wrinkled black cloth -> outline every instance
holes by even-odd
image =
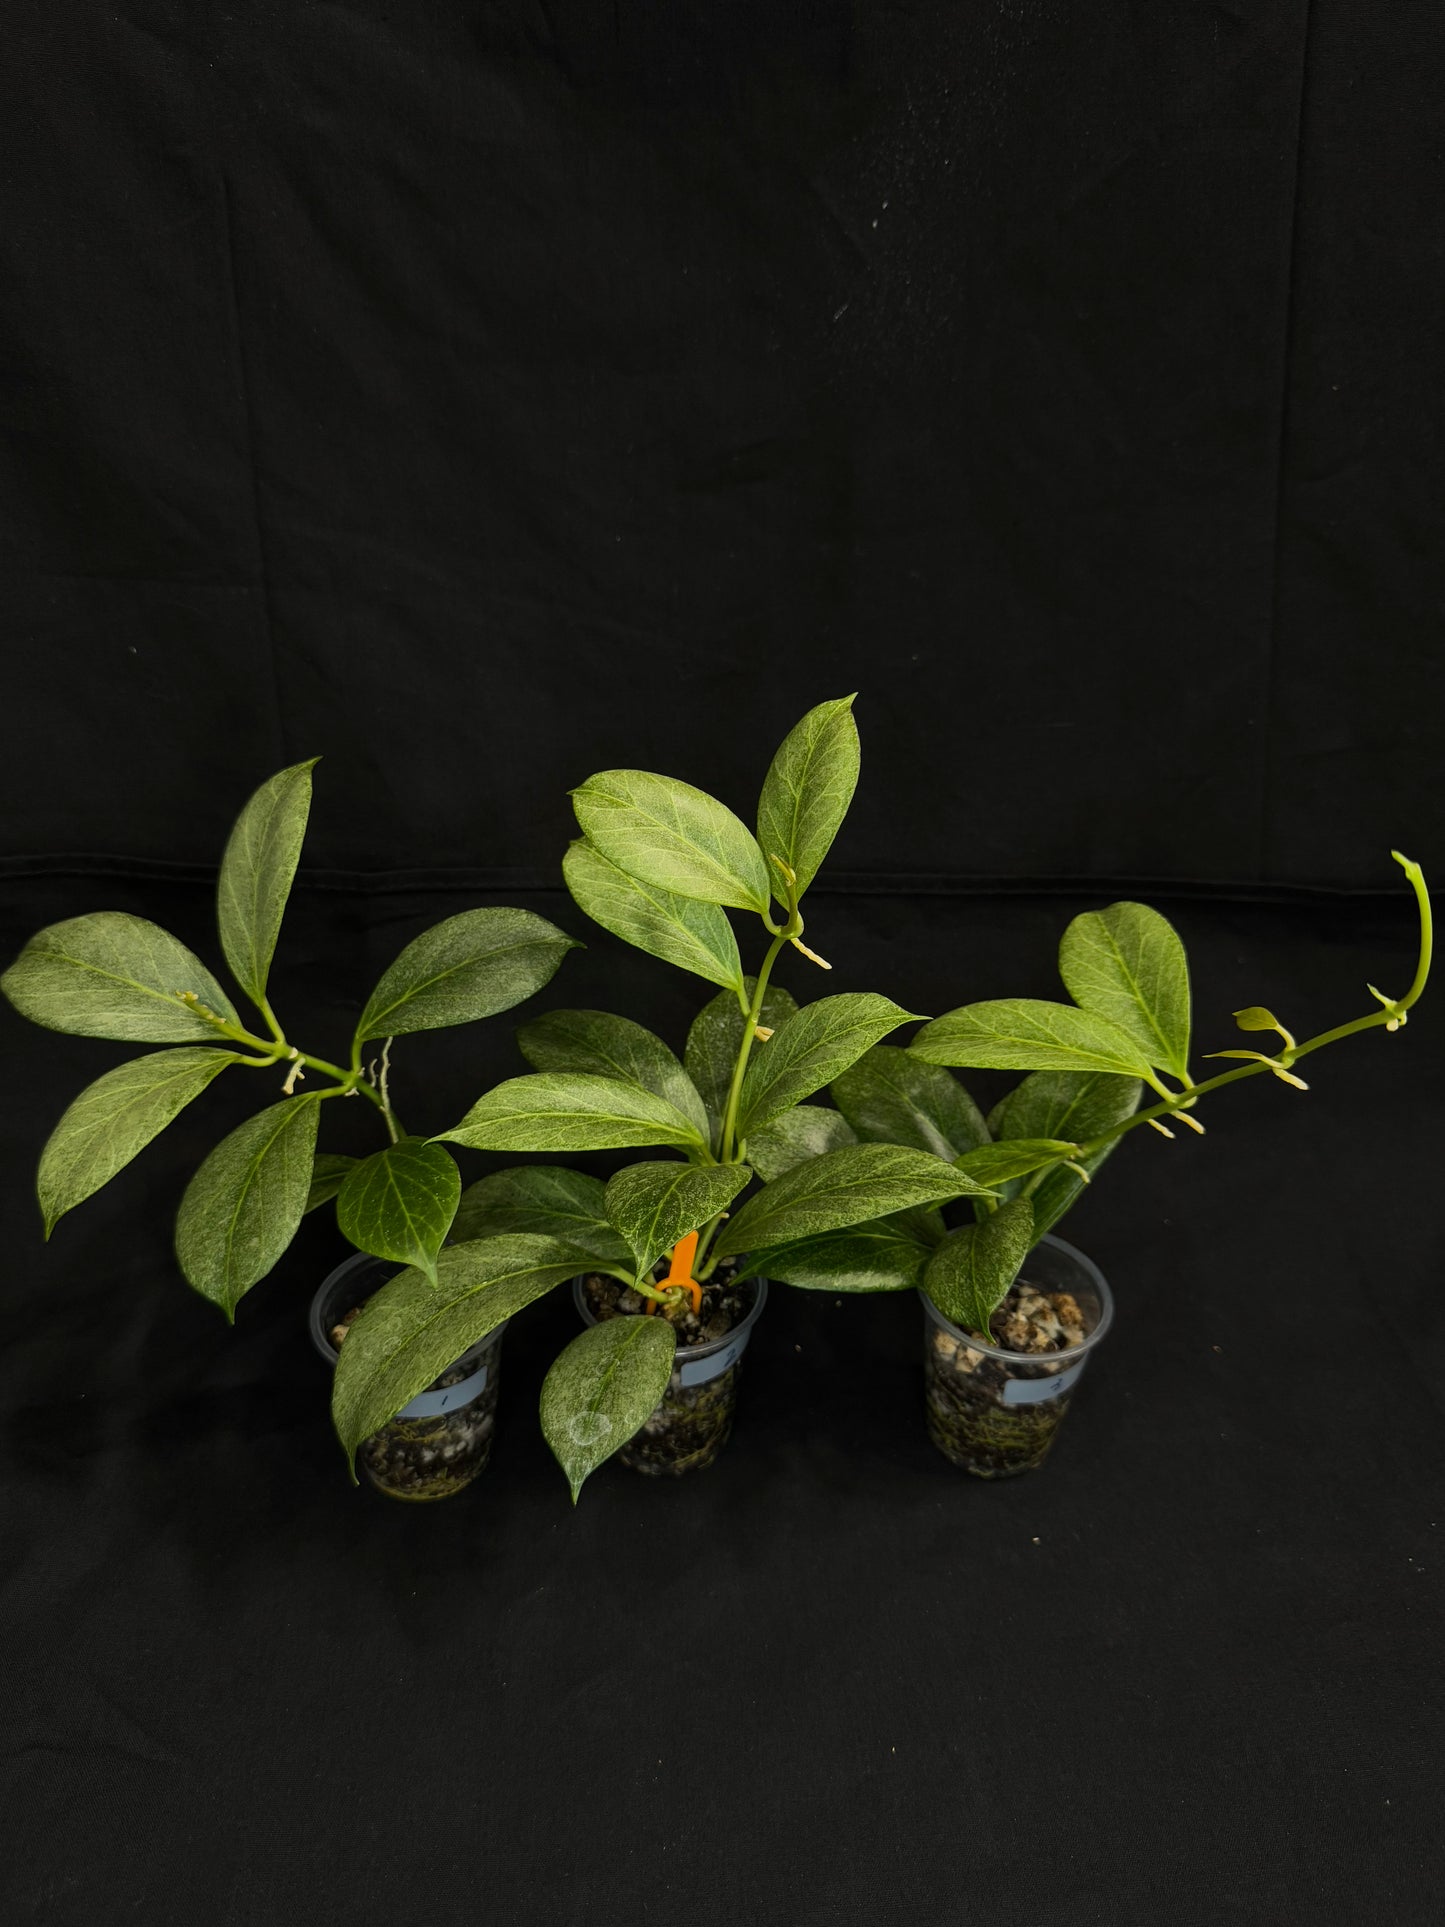
[[[3,1011],[6,1288],[0,1306],[5,1515],[0,1618],[6,1769],[0,1917],[61,1927],[134,1918],[161,1927],[484,1919],[556,1927],[657,1920],[795,1927],[1024,1918],[1047,1927],[1220,1921],[1421,1927],[1437,1919],[1441,1346],[1437,999],[1393,1037],[1378,1030],[1312,1058],[1307,1095],[1264,1077],[1206,1100],[1207,1137],[1134,1135],[1060,1229],[1103,1266],[1120,1307],[1041,1473],[991,1485],[952,1470],[923,1434],[920,1307],[910,1295],[853,1300],[775,1289],[746,1358],[736,1434],[713,1470],[672,1483],[605,1466],[573,1509],[535,1421],[540,1376],[577,1324],[564,1292],[529,1310],[506,1333],[497,1449],[480,1482],[448,1503],[409,1508],[348,1484],[304,1322],[310,1293],[345,1247],[319,1212],[229,1329],[177,1276],[169,1223],[188,1170],[257,1094],[219,1084],[43,1248],[28,1168],[65,1101],[125,1049],[37,1032]],[[1405,903],[1387,909],[1168,905],[1191,947],[1201,1051],[1236,1042],[1229,1011],[1263,1000],[1301,1035],[1369,1008],[1364,980],[1404,988],[1414,944]],[[836,966],[829,990],[882,986],[925,1013],[1003,991],[1051,995],[1057,932],[1086,900],[874,900],[818,893],[810,929]],[[399,944],[460,898],[346,900],[303,888],[290,911],[273,988],[290,1030],[324,1055]],[[708,989],[622,949],[552,896],[536,904],[590,940],[533,1007],[615,1006],[680,1041]],[[393,1093],[411,1129],[440,1130],[518,1060],[507,1018],[396,1044]],[[113,883],[109,902],[153,915],[214,956],[203,889]],[[61,879],[6,901],[5,954],[36,924],[92,906],[91,885]],[[361,1107],[327,1106],[334,1148],[370,1143]],[[791,955],[782,975],[803,996],[822,981]],[[463,1154],[469,1177],[508,1161]]]
[[[780,735],[810,703],[858,688],[869,775],[832,868],[864,877],[1101,877],[1390,888],[1381,853],[1410,833],[1418,855],[1445,854],[1441,360],[1445,225],[1439,138],[1445,30],[1437,8],[1345,0],[978,7],[953,0],[333,0],[328,6],[195,0],[7,0],[1,89],[0,622],[22,711],[0,764],[0,857],[13,869],[67,855],[210,865],[239,803],[269,769],[322,753],[328,794],[308,860],[339,872],[482,870],[550,880],[571,825],[561,791],[597,767],[644,766],[715,784],[746,810]]]

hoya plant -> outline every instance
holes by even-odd
[[[351,1455],[458,1355],[533,1300],[587,1270],[614,1279],[638,1295],[652,1315],[606,1317],[576,1338],[552,1365],[541,1394],[542,1428],[576,1495],[586,1477],[639,1430],[669,1388],[682,1314],[700,1308],[723,1268],[736,1281],[768,1273],[769,1254],[809,1239],[817,1250],[843,1228],[967,1196],[992,1200],[990,1187],[930,1145],[860,1141],[838,1111],[808,1102],[913,1015],[874,992],[831,995],[801,1006],[772,977],[788,947],[825,971],[830,966],[803,942],[802,904],[844,819],[858,779],[859,745],[850,696],[817,705],[787,734],[764,780],[753,833],[724,803],[680,780],[636,769],[596,773],[571,794],[581,834],[564,857],[565,880],[580,909],[613,935],[720,988],[692,1023],[681,1058],[660,1036],[627,1018],[593,1010],[556,1010],[521,1027],[519,1045],[533,1070],[490,1089],[443,1139],[486,1152],[551,1154],[638,1148],[652,1155],[602,1180],[560,1164],[503,1168],[465,1191],[434,1283],[418,1266],[381,1288],[350,1329],[336,1375],[333,1408],[338,1434]],[[759,920],[760,962],[746,974],[729,910]]]
[[[549,982],[574,941],[542,917],[518,908],[478,908],[446,919],[409,942],[366,999],[341,1063],[316,1055],[291,1040],[269,1001],[268,981],[307,826],[315,758],[276,773],[252,795],[234,826],[221,863],[217,901],[219,945],[234,982],[260,1018],[243,1020],[227,991],[201,960],[165,929],[136,915],[108,910],[55,923],[33,937],[0,982],[13,1007],[40,1026],[73,1034],[168,1046],[121,1064],[84,1089],[66,1110],[40,1155],[37,1190],[47,1239],[62,1216],[114,1177],[221,1074],[257,1070],[260,1092],[274,1099],[222,1140],[198,1168],[180,1202],[174,1246],[187,1282],[232,1320],[241,1297],[277,1265],[306,1212],[334,1197],[341,1231],[362,1251],[413,1266],[430,1280],[462,1190],[457,1165],[443,1146],[406,1133],[390,1097],[390,1052],[395,1037],[479,1020],[517,1005]],[[365,1159],[316,1151],[325,1100],[358,1096],[376,1112],[380,1147]]]
[[[1419,864],[1394,852],[1414,892],[1419,918],[1419,951],[1414,979],[1404,995],[1394,999],[1369,985],[1378,1008],[1302,1041],[1261,1005],[1233,1013],[1241,1032],[1278,1039],[1268,1050],[1237,1046],[1207,1053],[1237,1065],[1197,1081],[1191,1071],[1191,991],[1184,944],[1168,920],[1146,905],[1126,901],[1074,918],[1063,935],[1058,966],[1071,1002],[1010,998],[966,1005],[926,1023],[906,1050],[879,1045],[832,1084],[832,1101],[859,1139],[930,1151],[992,1194],[974,1199],[975,1221],[949,1230],[939,1213],[886,1214],[834,1237],[805,1239],[762,1257],[772,1275],[798,1284],[860,1290],[921,1289],[954,1324],[989,1338],[991,1316],[1003,1305],[1033,1245],[1063,1217],[1123,1137],[1144,1125],[1172,1139],[1176,1124],[1203,1135],[1196,1108],[1213,1091],[1267,1073],[1296,1091],[1308,1088],[1294,1066],[1322,1047],[1368,1030],[1398,1031],[1425,989],[1433,950],[1430,901]],[[1027,1071],[985,1118],[952,1069]]]

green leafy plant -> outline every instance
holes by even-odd
[[[521,1027],[517,1039],[532,1070],[488,1091],[441,1140],[488,1152],[565,1153],[642,1147],[659,1154],[602,1180],[552,1163],[502,1169],[464,1191],[434,1292],[415,1269],[380,1290],[351,1328],[336,1374],[334,1416],[348,1454],[434,1378],[441,1349],[455,1357],[531,1299],[586,1270],[619,1280],[660,1315],[604,1319],[562,1352],[542,1387],[541,1424],[576,1496],[587,1475],[632,1437],[662,1399],[675,1364],[677,1317],[702,1301],[726,1261],[735,1278],[769,1274],[771,1255],[804,1244],[845,1257],[861,1220],[905,1223],[956,1196],[992,1199],[991,1188],[951,1162],[958,1147],[937,1134],[900,1144],[861,1142],[841,1112],[808,1102],[914,1016],[872,992],[828,996],[802,1007],[771,978],[785,947],[829,968],[803,941],[802,903],[846,815],[858,777],[859,747],[851,696],[817,705],[789,732],[766,774],[753,832],[719,800],[677,779],[638,770],[605,770],[571,793],[582,836],[567,852],[563,872],[575,901],[598,924],[641,950],[721,987],[692,1022],[682,1059],[657,1035],[626,1018],[595,1010],[556,1010]],[[729,909],[760,918],[765,946],[755,974],[745,975]],[[655,1278],[657,1262],[671,1252],[669,1277]]]
[[[938,1211],[894,1212],[866,1220],[837,1235],[802,1236],[753,1253],[769,1275],[800,1286],[836,1290],[923,1290],[953,1323],[985,1336],[1034,1244],[1064,1216],[1124,1136],[1146,1124],[1171,1139],[1175,1122],[1203,1134],[1195,1112],[1202,1099],[1225,1086],[1268,1072],[1296,1090],[1307,1088],[1293,1067],[1324,1046],[1370,1029],[1398,1030],[1425,989],[1433,950],[1430,900],[1419,865],[1395,852],[1415,895],[1420,923],[1418,966],[1408,991],[1397,999],[1369,987],[1380,1008],[1300,1042],[1262,1006],[1234,1013],[1244,1033],[1273,1033],[1280,1042],[1272,1051],[1232,1047],[1208,1055],[1241,1063],[1196,1083],[1190,1071],[1191,993],[1184,945],[1166,918],[1143,904],[1124,902],[1074,918],[1060,943],[1060,971],[1072,1003],[1012,998],[963,1006],[925,1024],[906,1051],[880,1043],[831,1084],[839,1116],[862,1143],[907,1147],[943,1158],[993,1195],[974,1198],[974,1221],[950,1228]],[[952,1072],[954,1067],[1028,1072],[985,1119]],[[773,1186],[752,1209],[769,1212],[780,1187]],[[1140,1109],[1146,1089],[1158,1100]]]
[[[233,979],[263,1020],[263,1035],[247,1027],[220,983],[190,950],[162,928],[136,915],[107,911],[70,919],[39,931],[0,980],[0,987],[20,1014],[47,1028],[74,1034],[171,1046],[118,1066],[85,1089],[67,1109],[41,1154],[37,1186],[47,1239],[61,1217],[116,1175],[222,1072],[234,1067],[281,1075],[280,1098],[230,1133],[204,1160],[182,1197],[176,1225],[176,1254],[187,1281],[232,1319],[242,1295],[275,1267],[307,1211],[335,1198],[340,1229],[361,1250],[415,1267],[431,1280],[462,1191],[456,1163],[442,1145],[406,1135],[389,1096],[390,1049],[396,1036],[474,1021],[511,1008],[548,984],[574,940],[531,911],[484,907],[448,918],[411,941],[373,989],[352,1035],[348,1062],[335,1063],[292,1044],[268,1000],[270,972],[309,817],[314,759],[279,772],[255,791],[234,826],[221,863],[217,900],[220,946]],[[353,1095],[375,1107],[386,1142],[364,1160],[315,1150],[323,1101]]]

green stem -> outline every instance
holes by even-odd
[[[1291,1068],[1298,1060],[1330,1044],[1381,1026],[1397,1028],[1424,991],[1429,976],[1433,952],[1433,924],[1430,900],[1419,865],[1392,851],[1405,870],[1416,896],[1420,922],[1419,950],[1415,976],[1405,996],[1369,1014],[1282,1049],[1275,1058],[1255,1061],[1197,1083],[1170,1101],[1147,1108],[1083,1144],[1080,1161],[1135,1128],[1192,1107],[1201,1095],[1267,1072]]]
[[[704,1227],[700,1233],[692,1270],[693,1277],[700,1284],[706,1282],[716,1267],[716,1259],[709,1263],[704,1262],[713,1239],[728,1213],[719,1214]]]
[[[784,927],[776,931],[758,972],[751,1003],[744,1011],[744,1028],[730,1084],[719,1142],[719,1164],[739,1163],[737,1127],[741,1091],[772,970],[783,946],[801,932],[802,924],[794,903]],[[701,1230],[691,1275],[701,1284],[713,1274],[717,1261],[706,1262],[709,1248],[727,1213],[720,1213]]]
[[[256,1037],[241,1025],[205,1012],[218,1031],[229,1040],[263,1055],[237,1060],[246,1067],[258,1069],[299,1062],[302,1066],[334,1078],[336,1089],[316,1094],[324,1096],[347,1095],[358,1090],[382,1112],[392,1143],[401,1135],[400,1122],[378,1093],[363,1077],[359,1067],[349,1071],[325,1059],[297,1050],[295,1054],[269,1009],[265,1007],[264,1013],[276,1034],[273,1042]]]
[[[772,968],[781,949],[793,934],[791,926],[795,919],[790,918],[789,923],[773,938],[759,970],[751,1004],[746,1014],[743,1033],[730,1085],[720,1139],[719,1162],[725,1165],[735,1161],[736,1126],[742,1085]]]
[[[263,995],[258,1006],[277,1044],[285,1048],[289,1048],[285,1035],[274,1014],[268,1000]]]

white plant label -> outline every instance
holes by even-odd
[[[1009,1379],[1003,1389],[1001,1402],[1008,1406],[1038,1403],[1055,1398],[1071,1387],[1081,1375],[1088,1360],[1081,1360],[1059,1373],[1039,1379]]]
[[[708,1357],[684,1362],[678,1366],[676,1375],[680,1386],[686,1387],[707,1382],[719,1376],[736,1362],[746,1347],[749,1334],[744,1333],[736,1337],[717,1352]]]
[[[459,1409],[479,1396],[488,1383],[489,1365],[483,1362],[470,1376],[447,1388],[422,1393],[395,1416],[402,1420],[440,1416]]]

